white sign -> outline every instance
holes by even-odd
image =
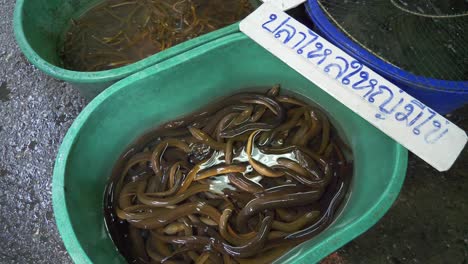
[[[437,113],[338,48],[273,5],[265,3],[246,18],[240,24],[240,30],[288,65],[376,127],[438,170],[444,171],[450,168],[464,147],[467,141],[467,133]]]
[[[267,3],[269,3],[275,6],[283,11],[286,11],[292,8],[294,8],[305,2],[307,0],[262,0],[262,2]]]

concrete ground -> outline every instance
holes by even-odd
[[[56,228],[51,202],[51,180],[55,156],[61,141],[68,128],[87,102],[67,84],[47,76],[29,64],[18,48],[13,38],[12,19],[15,0],[0,0],[0,89],[0,263],[71,263]],[[438,173],[419,159],[411,155],[407,179],[398,200],[381,221],[370,230],[326,259],[326,263],[468,263],[468,154],[467,149],[449,172]],[[468,106],[452,115],[451,119],[464,129],[468,130]]]

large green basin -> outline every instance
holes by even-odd
[[[349,194],[335,221],[325,230],[313,239],[299,246],[277,261],[279,263],[314,263],[331,253],[371,227],[383,216],[398,195],[404,179],[407,162],[407,152],[404,148],[300,75],[241,33],[236,33],[213,41],[167,60],[156,66],[148,68],[117,83],[99,95],[86,107],[73,124],[64,139],[57,158],[53,180],[53,204],[58,228],[68,251],[75,263],[123,263],[124,259],[120,256],[106,232],[103,213],[103,199],[105,186],[115,162],[124,149],[140,135],[159,124],[193,111],[219,97],[234,93],[245,87],[268,86],[281,82],[282,87],[306,97],[320,105],[327,111],[350,145],[354,154],[354,173]]]
[[[92,98],[117,81],[167,59],[218,38],[238,31],[238,25],[235,24],[198,37],[174,46],[147,58],[123,67],[104,71],[92,72],[71,71],[60,67],[60,59],[58,53],[60,42],[64,32],[69,26],[71,18],[76,18],[100,0],[49,0],[45,1],[33,0],[17,0],[14,15],[14,30],[16,39],[20,48],[28,60],[38,68],[47,74],[56,78],[70,83],[81,92],[81,94],[88,98]]]

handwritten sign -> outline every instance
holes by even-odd
[[[467,136],[465,132],[430,108],[414,98],[367,67],[318,35],[273,5],[265,3],[246,18],[240,24],[240,30],[299,73],[308,79],[376,127],[440,171],[448,170],[455,161],[467,142]]]
[[[306,1],[307,0],[262,0],[262,2],[267,3],[269,3],[275,6],[283,11],[285,11],[298,6]]]

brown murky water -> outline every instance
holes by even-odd
[[[183,118],[167,123],[143,136],[127,149],[115,166],[106,193],[104,208],[108,230],[119,251],[131,263],[227,263],[270,263],[293,247],[315,236],[330,224],[347,192],[352,172],[352,155],[324,113],[319,109],[293,97],[280,95],[274,87],[267,93],[243,93],[231,96]]]
[[[124,66],[140,60],[185,41],[234,23],[248,15],[253,9],[248,0],[137,0],[133,1],[123,0],[106,0],[87,11],[77,19],[71,21],[71,26],[65,34],[65,40],[60,50],[63,66],[67,69],[81,71],[95,71],[106,70]]]

